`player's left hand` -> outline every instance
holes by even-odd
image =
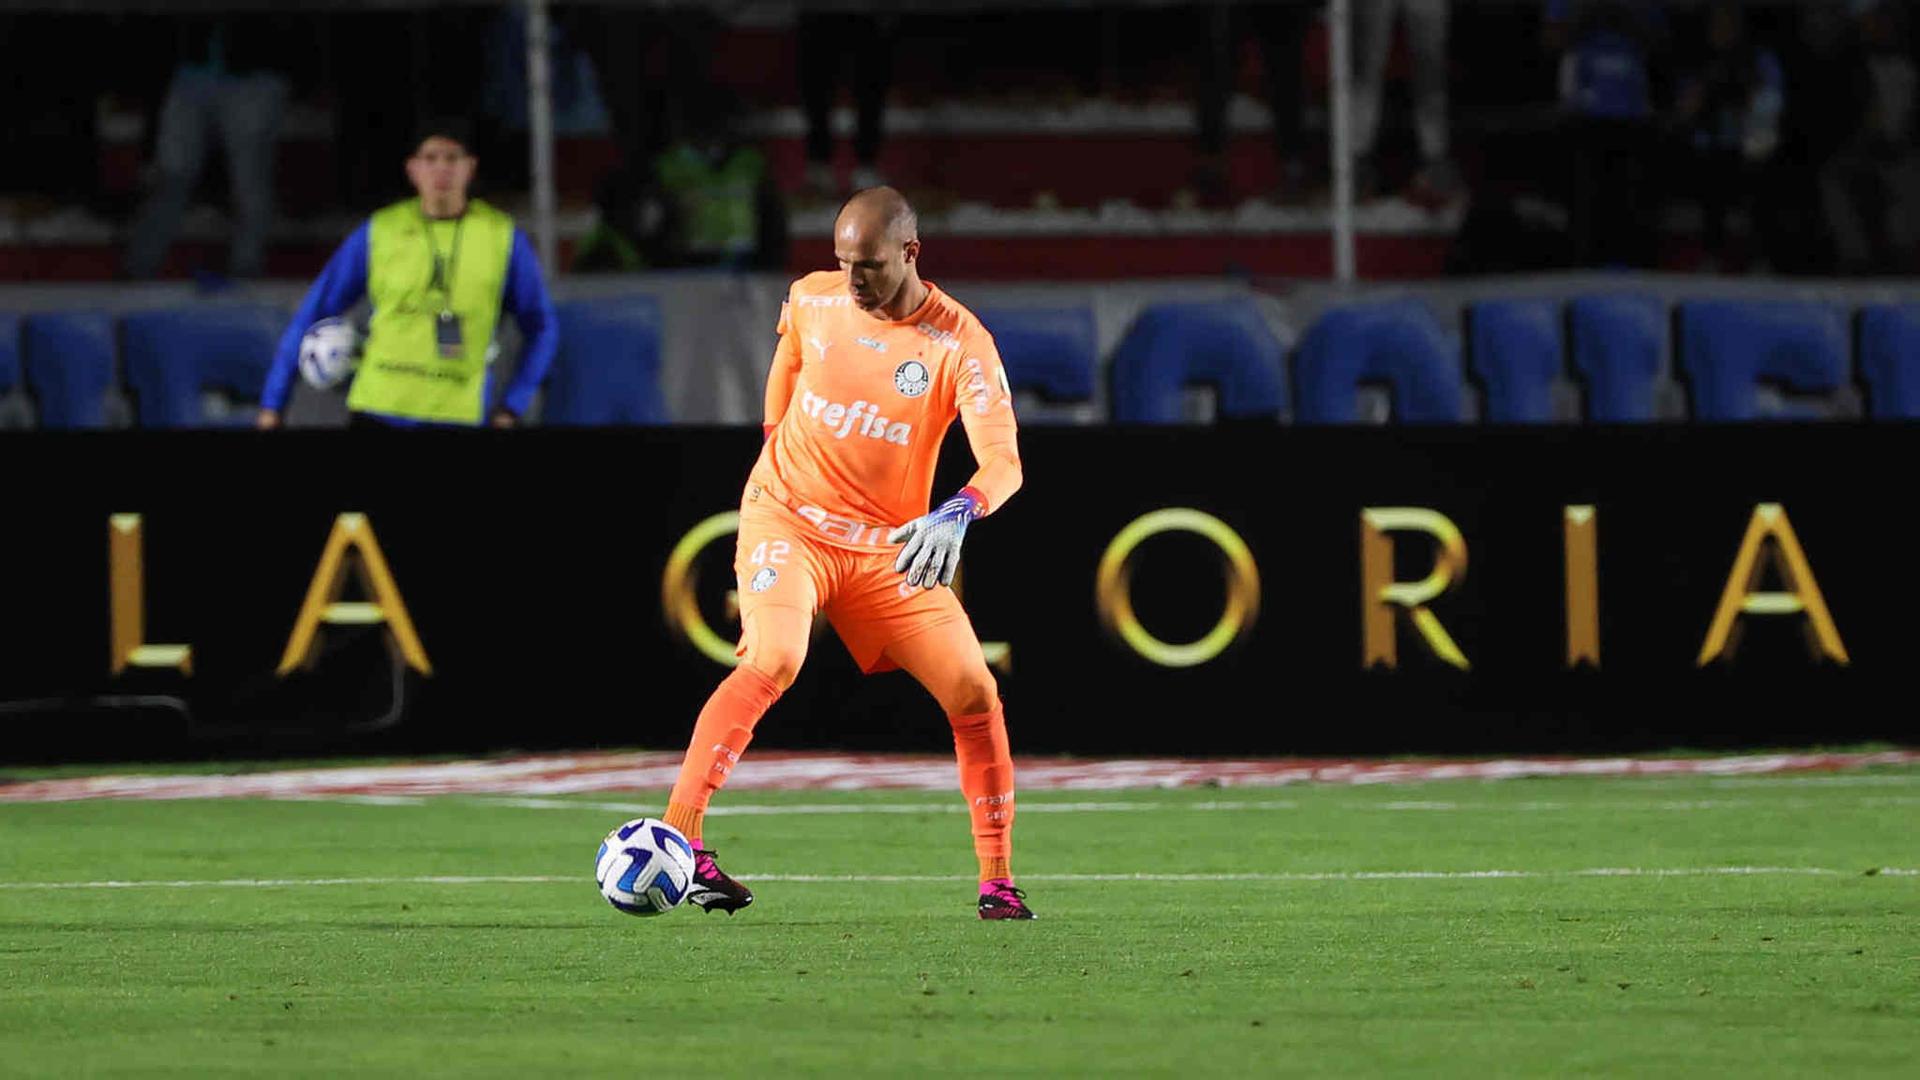
[[[894,563],[894,570],[905,574],[908,585],[930,589],[938,585],[951,585],[958,568],[962,544],[969,522],[979,515],[980,505],[971,495],[963,491],[930,512],[895,529],[888,537],[888,542],[904,544]]]

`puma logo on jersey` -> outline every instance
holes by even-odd
[[[878,414],[879,405],[859,400],[851,406],[831,402],[809,390],[803,390],[800,408],[809,416],[824,425],[835,439],[843,440],[854,434],[902,446],[908,445],[912,428],[910,424],[891,420]]]

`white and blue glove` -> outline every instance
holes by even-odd
[[[905,574],[907,585],[931,589],[938,585],[951,585],[958,568],[962,544],[969,522],[980,515],[981,503],[969,492],[964,490],[930,512],[895,529],[888,537],[888,542],[904,544],[894,563],[894,570]]]

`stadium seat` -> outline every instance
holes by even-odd
[[[1486,388],[1486,420],[1498,423],[1548,423],[1554,420],[1552,390],[1563,366],[1564,336],[1558,303],[1546,300],[1482,301],[1470,310],[1471,370]]]
[[[145,428],[186,428],[207,425],[202,396],[206,390],[223,390],[243,400],[258,401],[287,317],[286,313],[276,308],[258,305],[183,307],[130,314],[121,321],[121,338],[126,385],[133,392],[138,423]]]
[[[1156,304],[1143,310],[1118,346],[1112,360],[1112,417],[1117,422],[1172,424],[1184,420],[1183,392],[1189,385],[1212,385],[1216,392],[1216,416],[1225,419],[1279,418],[1287,403],[1284,370],[1285,350],[1253,301],[1245,300]]]
[[[1868,386],[1871,415],[1877,419],[1920,419],[1920,305],[1870,305],[1862,314],[1860,329],[1860,356],[1863,377]]]
[[[107,313],[92,311],[33,314],[24,321],[23,353],[25,381],[36,399],[40,427],[47,429],[77,429],[105,427],[105,398],[113,377],[114,357],[113,321]]]
[[[9,392],[20,382],[20,318],[13,313],[0,313],[0,396]]]
[[[658,301],[647,295],[562,303],[556,309],[561,333],[558,349],[547,383],[541,417],[549,425],[589,426],[661,424],[671,421],[659,384],[662,322]]]
[[[1033,391],[1049,402],[1089,402],[1094,394],[1097,363],[1097,335],[1092,309],[1080,308],[1017,308],[983,309],[976,312],[994,339],[1013,389]]]
[[[1762,381],[1776,381],[1801,394],[1838,390],[1849,378],[1849,339],[1846,315],[1841,309],[1824,303],[1781,301],[1702,301],[1683,304],[1680,313],[1681,362],[1691,385],[1693,419],[1704,421],[1740,421],[1761,418],[1757,388]]]
[[[1666,315],[1662,303],[1653,297],[1630,295],[1576,297],[1569,306],[1573,367],[1585,380],[1585,406],[1587,418],[1596,423],[1650,422],[1656,419],[1656,393],[1662,367],[1662,351],[1666,336]]]
[[[1366,382],[1384,382],[1392,388],[1395,420],[1412,423],[1459,422],[1462,416],[1462,384],[1459,347],[1424,304],[1410,300],[1328,309],[1307,333],[1296,358],[1298,389],[1297,419],[1304,423],[1349,424],[1359,421],[1359,387]]]

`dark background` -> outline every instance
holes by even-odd
[[[1019,209],[1041,192],[1090,210],[1113,198],[1155,210],[1189,200],[1231,208],[1257,196],[1312,208],[1326,204],[1327,32],[1312,19],[1276,20],[1276,10],[1322,11],[1320,2],[880,2],[798,0],[795,18],[775,27],[735,18],[749,6],[713,0],[554,3],[556,89],[564,107],[580,70],[590,71],[607,115],[601,131],[562,131],[555,158],[561,206],[619,217],[651,182],[651,157],[689,126],[700,103],[722,103],[769,158],[780,201],[797,217],[845,192],[810,192],[798,131],[768,138],[748,117],[802,104],[806,70],[828,71],[833,102],[856,104],[855,56],[876,69],[880,115],[929,104],[1058,106],[1160,102],[1195,112],[1192,128],[1118,141],[1134,161],[1096,149],[1110,137],[1033,138],[1033,131],[926,140],[894,127],[880,141],[875,164],[929,213],[958,201]],[[1840,252],[1822,186],[1859,187],[1862,205],[1911,202],[1911,174],[1865,167],[1914,159],[1915,124],[1884,146],[1867,132],[1868,53],[1914,62],[1911,3],[1743,2],[1742,57],[1763,49],[1779,60],[1785,86],[1779,150],[1757,165],[1698,145],[1711,123],[1682,109],[1690,84],[1731,85],[1727,60],[1709,48],[1709,0],[1575,1],[1568,12],[1626,9],[1659,13],[1645,56],[1650,111],[1615,142],[1578,119],[1558,88],[1567,44],[1542,0],[1453,2],[1445,58],[1451,153],[1470,207],[1455,236],[1374,234],[1362,261],[1369,276],[1405,277],[1621,266],[1777,275],[1912,274],[1920,264],[1912,239],[1882,235],[1868,254]],[[268,276],[310,276],[362,214],[407,190],[400,168],[420,121],[456,112],[473,120],[482,167],[477,194],[522,210],[530,177],[526,134],[505,115],[519,88],[501,3],[409,4],[399,0],[32,0],[0,7],[0,63],[10,75],[0,109],[0,140],[13,151],[0,185],[34,242],[0,242],[0,281],[109,280],[119,273],[124,230],[152,188],[164,103],[175,68],[202,60],[216,17],[229,36],[228,62],[285,78],[290,106],[277,138],[272,190],[283,219],[269,240]],[[1288,277],[1326,274],[1319,230],[1309,244],[1158,245],[1144,264],[1164,273],[1257,273]],[[1405,194],[1420,163],[1412,126],[1413,52],[1403,36],[1387,64],[1381,137],[1361,201]],[[1244,131],[1212,150],[1199,146],[1208,86],[1266,105],[1282,85],[1283,150],[1267,132]],[[212,236],[184,238],[155,273],[210,282],[237,275]],[[1004,233],[968,260],[970,277],[1031,277],[1036,250]],[[1580,225],[1592,175],[1633,196],[1629,209]],[[815,231],[757,252],[755,265],[809,270]],[[213,156],[196,190],[206,206],[227,206],[229,180]],[[573,270],[585,233],[565,235],[557,271]],[[1290,193],[1276,191],[1281,159],[1309,175]],[[996,163],[979,177],[950,177],[951,166],[981,156]],[[652,266],[687,265],[687,252],[650,255]],[[833,159],[845,174],[855,151],[840,138]],[[1717,236],[1703,219],[1730,213],[1736,223]],[[869,29],[849,36],[831,21],[856,17]],[[1611,232],[1634,235],[1626,247],[1602,243]]]
[[[1036,428],[1023,434],[1027,487],[968,534],[964,596],[981,636],[1013,647],[1001,684],[1017,746],[1024,752],[1229,754],[1586,751],[1911,739],[1907,673],[1920,631],[1908,596],[1915,513],[1892,481],[1920,443],[1912,425],[1516,429]],[[659,595],[669,549],[701,518],[734,507],[758,439],[744,430],[632,429],[625,431],[168,433],[7,436],[0,453],[17,464],[0,554],[9,586],[0,605],[0,760],[607,746],[678,747],[722,669],[668,632]],[[1094,601],[1094,571],[1109,540],[1139,514],[1173,505],[1218,515],[1246,539],[1262,574],[1262,607],[1252,631],[1215,662],[1179,671],[1152,666],[1100,629]],[[1448,515],[1466,536],[1468,573],[1433,609],[1474,665],[1465,673],[1442,664],[1401,617],[1398,671],[1361,669],[1358,515],[1364,506],[1427,506]],[[375,723],[392,713],[392,669],[377,631],[324,628],[325,655],[312,675],[272,676],[336,513],[366,512],[436,670],[431,678],[406,677],[398,722]],[[816,640],[807,672],[758,729],[757,746],[937,750],[951,738],[939,711],[905,675],[861,676],[829,630]],[[1755,503],[1784,502],[1853,662],[1846,669],[1810,660],[1800,617],[1747,618],[1734,661],[1701,671],[1693,665]],[[108,677],[107,516],[118,511],[144,515],[148,642],[192,644],[195,675],[143,671]],[[1136,557],[1135,609],[1162,640],[1191,641],[1217,619],[1224,581],[1210,543],[1177,535],[1148,541]],[[1601,670],[1565,670],[1562,506],[1598,505]],[[701,601],[722,636],[731,542],[716,542],[702,557]],[[1431,540],[1397,533],[1398,578],[1417,579],[1432,565]],[[964,482],[966,455],[949,446],[937,491]]]

